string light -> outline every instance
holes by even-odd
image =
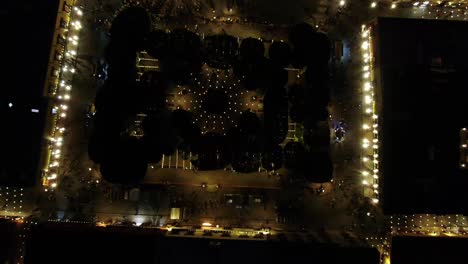
[[[57,186],[57,180],[58,176],[57,171],[60,166],[61,148],[63,145],[63,137],[58,135],[62,135],[65,130],[62,123],[67,116],[66,112],[69,107],[64,101],[60,105],[53,106],[54,112],[57,116],[53,117],[54,126],[52,130],[51,140],[53,144],[52,150],[49,155],[50,155],[49,161],[44,170],[47,173],[43,179],[43,185],[55,189]],[[83,11],[79,8],[75,6],[72,13],[65,13],[65,14],[71,22],[65,31],[69,34],[65,48],[65,56],[69,58],[77,55],[76,47],[78,46],[79,36],[79,31],[82,27],[82,22],[78,19],[83,15]],[[61,56],[59,59],[63,65],[61,69],[61,76],[59,72],[59,79],[57,82],[59,85],[59,89],[58,93],[54,92],[56,99],[68,101],[71,99],[71,94],[72,86],[69,84],[73,77],[73,73],[76,73],[76,69],[70,64],[65,64]],[[49,188],[44,188],[44,191],[49,191]]]
[[[372,195],[369,197],[374,205],[378,203],[378,182],[379,178],[378,173],[378,149],[377,126],[377,116],[374,111],[375,107],[375,102],[372,90],[373,89],[372,84],[373,79],[372,72],[373,68],[372,67],[372,38],[370,33],[372,29],[362,25],[361,35],[362,39],[361,46],[363,65],[362,67],[363,71],[362,77],[363,83],[363,104],[367,106],[364,111],[366,114],[364,117],[364,123],[362,124],[363,132],[366,135],[363,139],[362,145],[363,151],[363,167],[366,168],[369,160],[368,156],[372,156],[371,170],[372,174],[372,178],[367,178],[361,182],[367,188],[372,188]],[[367,169],[361,172],[364,177],[368,177],[370,173]],[[377,3],[374,1],[371,7],[376,7]]]

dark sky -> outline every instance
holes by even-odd
[[[27,0],[8,0],[0,5],[0,33],[2,37],[0,41],[0,117],[2,128],[0,133],[2,154],[0,161],[0,185],[31,185],[34,179],[39,153],[44,121],[46,101],[42,98],[42,94],[55,22],[58,0],[48,1],[46,5],[43,1]],[[38,109],[39,113],[32,112],[33,109]]]

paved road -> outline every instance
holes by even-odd
[[[198,171],[177,169],[157,168],[149,170],[145,179],[145,183],[168,183],[176,185],[199,186],[203,183],[210,185],[214,185],[219,184],[222,188],[226,187],[235,188],[254,188],[279,189],[279,181],[278,177],[269,175],[265,172],[259,173],[239,173],[222,170],[208,171]]]

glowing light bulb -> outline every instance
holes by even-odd
[[[368,41],[364,41],[361,46],[362,49],[367,50],[369,47],[369,42]]]
[[[371,89],[371,83],[369,82],[365,82],[364,85],[364,90],[366,91],[370,91]]]
[[[372,99],[371,96],[367,95],[365,95],[364,100],[365,104],[371,104],[372,103]]]

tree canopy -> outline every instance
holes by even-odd
[[[330,182],[333,177],[333,165],[332,161],[328,152],[312,152],[306,153],[304,163],[313,169],[304,171],[304,175],[307,181],[311,182],[320,183]]]
[[[310,25],[304,23],[293,26],[289,33],[289,43],[276,41],[272,43],[265,59],[265,46],[261,40],[254,38],[244,38],[239,46],[237,38],[224,34],[208,36],[202,41],[196,33],[180,28],[168,33],[161,30],[150,31],[151,22],[145,10],[137,7],[130,7],[118,14],[111,27],[111,40],[106,51],[106,59],[109,65],[109,77],[96,96],[96,114],[88,151],[91,159],[101,165],[101,172],[107,181],[132,185],[141,180],[145,175],[148,162],[158,163],[162,154],[171,155],[177,149],[193,152],[197,158],[193,163],[201,170],[223,169],[229,162],[237,172],[252,172],[257,170],[261,163],[268,170],[277,169],[283,166],[304,174],[304,168],[312,164],[323,165],[315,177],[317,181],[329,179],[331,163],[324,154],[329,146],[329,131],[318,124],[328,117],[327,107],[329,100],[327,64],[331,46],[326,35],[315,31]],[[191,112],[180,109],[169,111],[164,100],[169,86],[175,84],[187,84],[195,76],[200,76],[201,66],[205,62],[212,68],[227,69],[233,67],[234,73],[248,90],[264,91],[264,115],[262,121],[254,112],[246,111],[241,114],[236,126],[226,130],[227,136],[212,132],[203,134],[194,120]],[[222,115],[228,106],[229,96],[223,89],[209,89],[203,97],[202,108],[209,114]],[[136,52],[145,50],[160,62],[160,72],[152,71],[143,73],[137,83]],[[288,113],[292,121],[304,123],[304,143],[288,142],[284,149],[279,144],[284,142],[288,132]],[[291,63],[307,67],[305,73],[306,84],[291,86],[287,95],[288,73],[285,68]],[[134,121],[135,113],[146,113],[142,125],[143,135],[139,139],[129,136],[128,129]]]
[[[262,155],[262,167],[268,170],[278,169],[282,167],[283,165],[283,150],[281,146],[277,145],[266,148],[265,149]]]
[[[281,67],[285,67],[289,65],[291,58],[291,49],[288,43],[284,42],[276,41],[274,41],[269,48],[268,53],[269,51],[269,58],[273,63],[278,65]]]
[[[227,69],[231,67],[235,61],[238,54],[238,49],[239,49],[237,40],[235,37],[225,34],[218,35],[214,35],[205,37],[204,42],[204,54],[203,56],[206,63],[211,67],[221,69]]]
[[[178,84],[186,84],[190,78],[200,72],[202,64],[201,41],[198,35],[185,29],[175,29],[169,34],[167,52],[162,57],[160,61],[161,69],[172,80]]]
[[[254,38],[249,37],[242,40],[240,47],[240,53],[239,51],[240,59],[249,62],[255,62],[259,60],[260,58],[264,57],[265,49],[265,48],[261,40]]]
[[[148,13],[145,9],[141,7],[134,7],[129,7],[121,11],[114,19],[111,26],[110,33],[111,37],[111,41],[115,42],[119,42],[123,45],[128,45],[128,48],[134,52],[144,49],[144,41],[151,28],[151,20]]]
[[[273,146],[282,143],[285,139],[287,135],[288,129],[288,103],[286,95],[286,91],[284,87],[279,86],[271,86],[266,92],[264,98],[264,138],[266,146]]]
[[[120,138],[117,144],[113,145],[111,149],[107,154],[108,156],[100,163],[100,172],[105,180],[113,183],[128,184],[133,184],[138,183],[145,177],[147,168],[147,161],[142,150],[142,144],[137,138],[131,137]]]
[[[162,59],[165,55],[168,49],[169,43],[169,35],[165,32],[161,30],[154,30],[149,33],[146,39],[145,45],[145,49],[148,53],[148,54],[154,58],[158,59]]]
[[[227,163],[224,156],[225,152],[225,138],[219,134],[211,132],[202,135],[198,143],[197,150],[198,156],[198,160],[195,161],[195,165],[197,166],[199,170],[212,170],[224,168]]]
[[[246,135],[255,135],[259,133],[261,128],[260,120],[256,114],[252,112],[248,111],[244,111],[241,115],[239,119],[238,126],[240,130],[240,132]]]
[[[226,109],[228,105],[228,95],[223,91],[225,90],[217,89],[209,89],[207,92],[203,101],[203,108],[208,112],[206,113],[217,114],[222,114]]]
[[[305,149],[303,145],[301,143],[297,142],[290,141],[285,145],[284,150],[285,167],[289,169],[298,170],[298,171],[302,171],[302,166],[304,166],[303,160],[304,160],[305,153]]]
[[[289,35],[289,40],[293,47],[293,63],[298,67],[308,66],[316,64],[317,65],[326,65],[328,62],[330,57],[331,47],[330,41],[326,34],[320,32],[316,32],[314,28],[310,25],[306,23],[301,23],[295,25],[290,28]]]

